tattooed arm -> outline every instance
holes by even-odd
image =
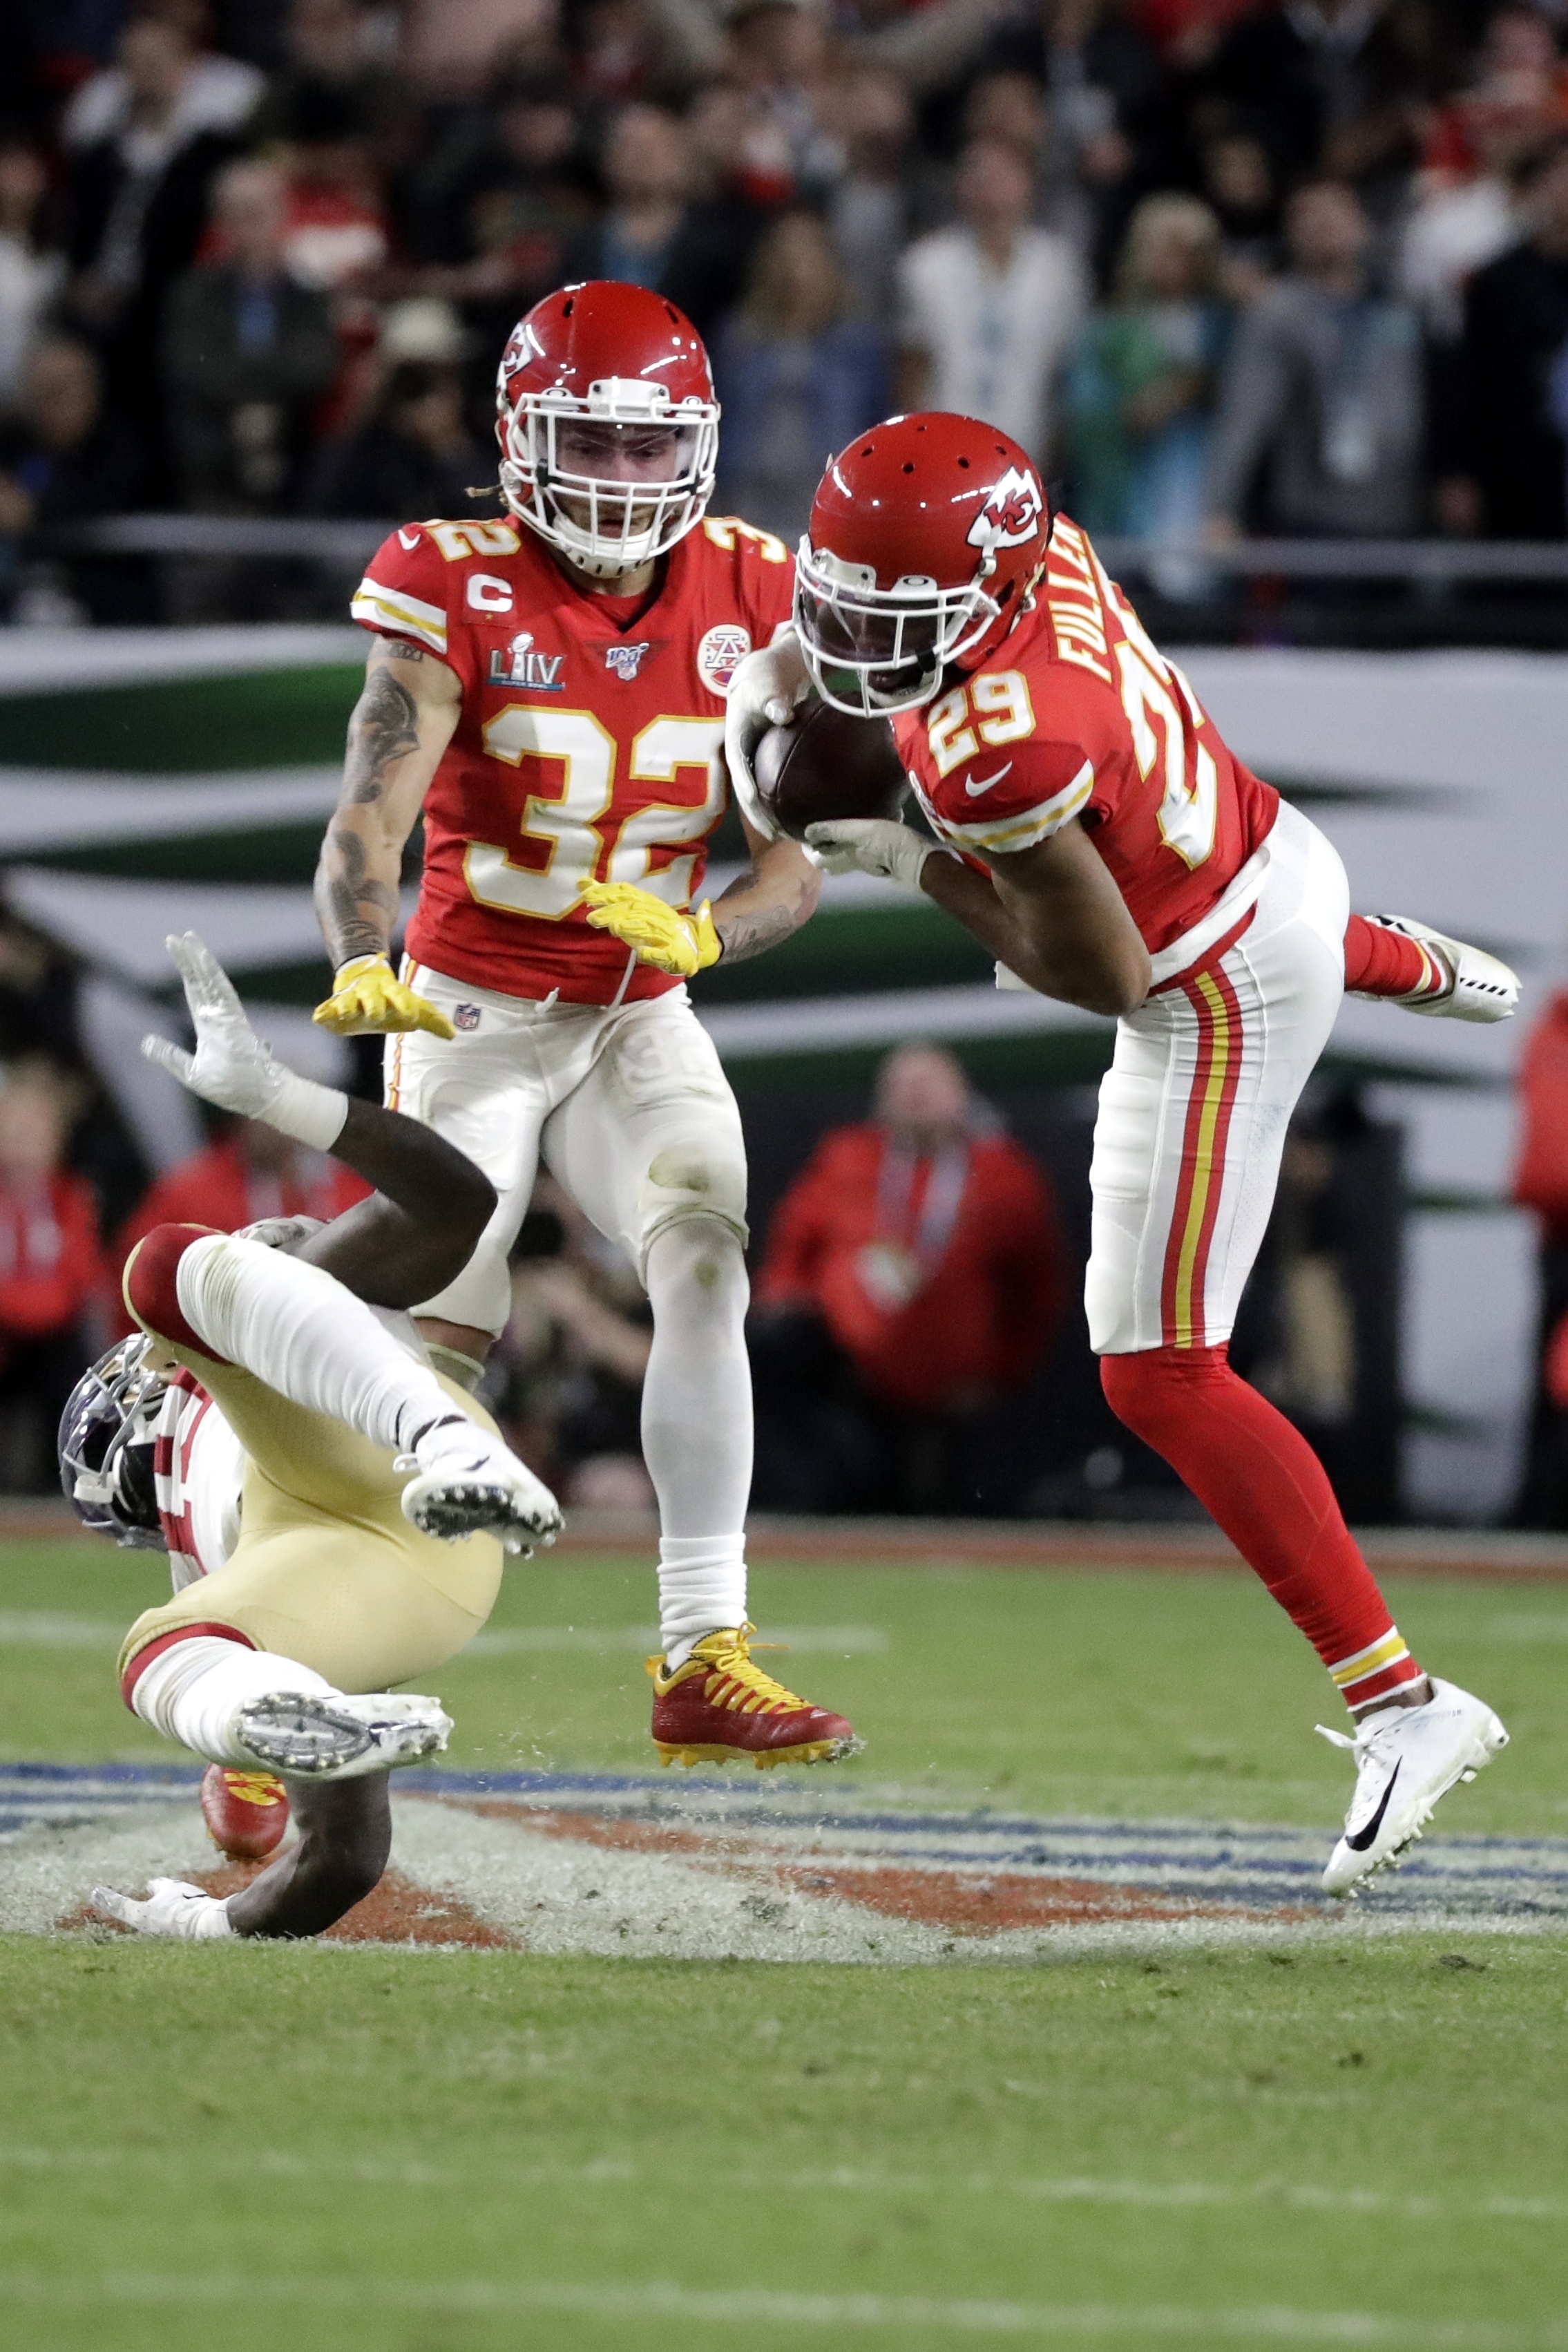
[[[462,688],[456,675],[443,662],[398,637],[377,636],[368,660],[365,685],[350,721],[342,789],[321,852],[314,887],[318,915],[335,971],[355,958],[386,953],[396,926],[402,852],[460,714]]]
[[[788,838],[768,841],[743,820],[750,858],[750,869],[733,883],[712,907],[713,917],[727,963],[745,960],[778,944],[808,920],[816,908],[821,890],[821,874],[799,844]]]

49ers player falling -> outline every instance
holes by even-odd
[[[736,666],[788,622],[793,579],[784,544],[736,520],[708,520],[719,413],[704,345],[674,306],[636,286],[595,281],[550,294],[514,329],[497,378],[501,488],[513,520],[411,522],[374,556],[350,609],[375,639],[350,730],[343,792],[319,863],[317,900],[336,972],[317,1020],[340,1034],[388,1032],[387,1103],[428,1123],[481,1166],[499,1197],[483,1242],[462,1275],[417,1310],[421,1330],[443,1368],[473,1384],[510,1310],[508,1260],[542,1159],[575,1201],[640,1269],[655,1327],[643,1399],[643,1444],[660,1507],[661,1657],[654,1660],[653,1737],[664,1759],[809,1762],[849,1751],[852,1726],[783,1689],[748,1657],[743,1526],[752,1464],[751,1391],[744,1341],[746,1165],[737,1104],[682,981],[718,958],[750,956],[789,934],[815,908],[819,877],[803,850],[747,826],[752,867],[717,903],[690,910],[727,799],[723,706]],[[401,979],[389,964],[403,846],[423,809],[424,873]]]
[[[797,641],[755,655],[736,681],[729,709],[737,786],[745,791],[747,744],[810,683],[840,709],[891,715],[904,764],[940,844],[888,821],[839,822],[808,828],[830,870],[857,869],[920,888],[968,926],[1013,982],[1119,1019],[1113,1061],[1102,1087],[1092,1171],[1093,1217],[1085,1307],[1107,1399],[1121,1419],[1176,1468],[1318,1651],[1351,1711],[1358,1782],[1323,1884],[1343,1895],[1410,1843],[1446,1790],[1490,1762],[1507,1735],[1483,1702],[1424,1674],[1399,1634],[1314,1454],[1292,1425],[1228,1366],[1228,1340],[1274,1196],[1288,1118],[1327,1040],[1345,986],[1427,1013],[1492,1021],[1513,1011],[1519,983],[1498,961],[1410,921],[1350,916],[1343,866],[1324,835],[1230,753],[1178,667],[1160,656],[1080,529],[1051,511],[1028,456],[994,428],[949,415],[898,417],[863,436],[828,466],[798,561]]]

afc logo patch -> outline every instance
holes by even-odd
[[[753,648],[748,631],[737,624],[720,624],[709,629],[700,641],[696,654],[696,667],[702,682],[716,695],[727,698],[735,671]]]
[[[625,683],[630,684],[635,680],[643,658],[651,649],[651,640],[634,643],[612,645],[605,648],[605,667]]]
[[[454,1007],[452,1017],[455,1028],[461,1033],[472,1033],[479,1027],[481,1020],[481,1008],[470,1003],[461,1003]]]

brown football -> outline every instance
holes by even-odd
[[[810,823],[834,819],[895,816],[907,781],[887,719],[853,718],[820,700],[812,700],[789,725],[769,729],[758,744],[752,762],[760,798],[786,833],[801,840]]]

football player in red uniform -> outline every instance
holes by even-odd
[[[323,849],[317,894],[336,980],[316,1018],[340,1034],[388,1033],[387,1102],[432,1125],[482,1166],[499,1199],[482,1244],[462,1276],[418,1310],[424,1339],[471,1383],[510,1312],[508,1259],[542,1160],[602,1233],[624,1247],[646,1283],[655,1327],[642,1409],[644,1453],[659,1501],[662,1656],[653,1661],[653,1736],[664,1759],[812,1761],[850,1749],[852,1727],[784,1689],[748,1657],[743,1528],[751,1475],[751,1391],[744,1341],[746,1166],[737,1107],[682,981],[718,958],[749,956],[789,934],[814,908],[819,877],[803,850],[747,827],[751,867],[712,908],[697,899],[710,837],[727,805],[723,706],[736,667],[789,621],[791,562],[783,543],[737,520],[709,519],[719,411],[703,344],[674,305],[637,287],[599,281],[552,293],[517,324],[499,364],[497,410],[507,520],[430,520],[396,530],[373,558],[350,609],[374,639],[350,732],[343,793]],[[424,872],[401,977],[389,961],[403,846],[423,811]]]
[[[1093,1223],[1085,1307],[1108,1400],[1122,1420],[1174,1465],[1317,1649],[1353,1714],[1357,1786],[1324,1885],[1343,1895],[1409,1844],[1443,1791],[1489,1761],[1507,1735],[1483,1702],[1426,1675],[1401,1639],[1315,1456],[1292,1425],[1228,1366],[1227,1343],[1272,1204],[1287,1124],[1349,985],[1431,1012],[1494,1020],[1513,1010],[1518,982],[1492,959],[1411,922],[1351,917],[1342,861],[1323,835],[1232,755],[1178,667],[1160,656],[1082,531],[1051,508],[1029,457],[994,428],[950,415],[894,418],[852,443],[824,474],[798,563],[798,639],[753,656],[731,697],[738,785],[745,786],[745,734],[793,702],[807,678],[841,709],[891,715],[902,756],[936,837],[872,819],[809,828],[831,870],[859,869],[919,887],[962,920],[998,957],[1000,979],[1119,1018],[1114,1057],[1102,1087],[1092,1164]]]

